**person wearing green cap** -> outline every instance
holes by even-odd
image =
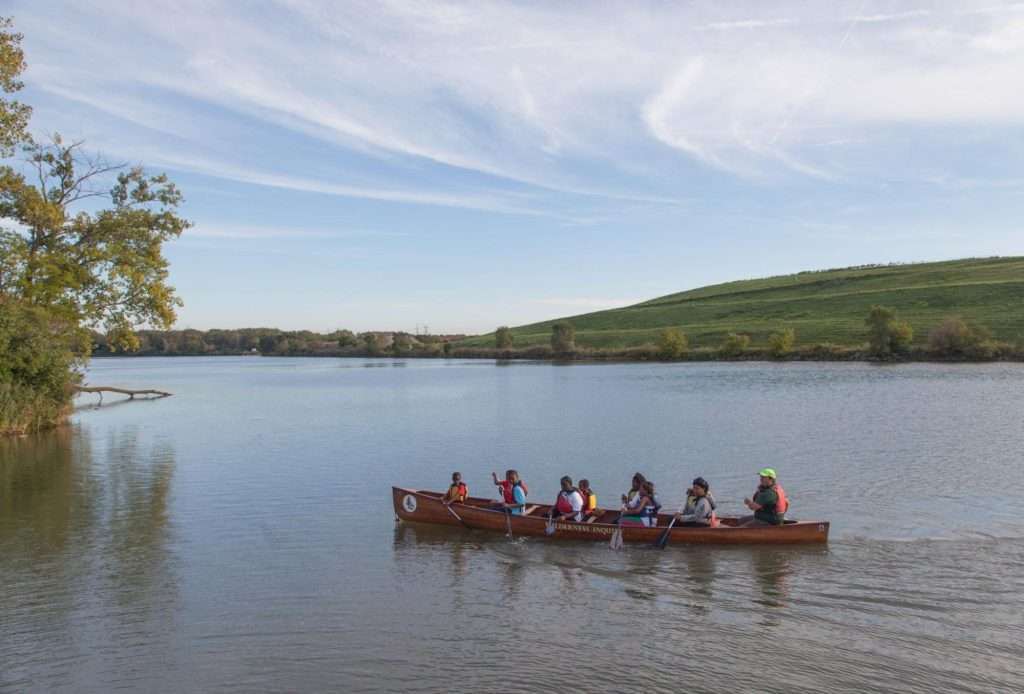
[[[738,525],[752,525],[757,524],[780,525],[784,523],[788,502],[784,491],[777,481],[777,473],[773,468],[767,467],[759,470],[760,483],[752,498],[744,498],[744,504],[755,514],[740,519]]]

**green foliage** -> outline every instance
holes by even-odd
[[[393,335],[392,345],[391,343],[392,352],[397,355],[402,354],[406,354],[412,350],[414,342],[413,338],[410,334],[403,332],[398,332]]]
[[[22,89],[23,84],[18,78],[25,68],[24,55],[20,45],[23,38],[22,34],[11,31],[13,24],[11,19],[0,17],[0,90],[5,94],[11,94]],[[26,130],[31,112],[30,107],[8,98],[0,98],[0,157],[10,156],[18,144],[29,139]]]
[[[0,297],[0,433],[25,433],[51,424],[65,414],[69,407],[74,387],[80,380],[81,358],[74,355],[83,353],[86,348],[80,341],[88,339],[88,334],[73,329],[41,308],[29,306],[24,303]]]
[[[770,354],[777,358],[785,356],[793,350],[795,343],[795,331],[791,328],[784,328],[783,330],[774,333],[770,336],[768,341]]]
[[[575,327],[571,324],[565,321],[552,324],[552,331],[550,340],[551,348],[556,354],[567,354],[572,353],[575,349]]]
[[[167,283],[167,262],[162,253],[163,243],[176,237],[191,225],[175,213],[182,195],[164,175],[147,176],[140,167],[120,172],[112,189],[106,194],[92,187],[96,177],[118,170],[80,155],[81,142],[66,144],[56,135],[50,145],[29,144],[25,149],[38,181],[35,186],[10,168],[0,169],[0,218],[18,223],[16,230],[0,230],[0,249],[4,256],[1,293],[35,306],[43,307],[74,326],[104,325],[112,345],[125,350],[137,347],[131,331],[141,323],[168,328],[175,322],[175,307],[181,303]],[[93,212],[74,211],[77,202],[96,197],[107,197],[113,206]]]
[[[336,340],[338,347],[343,349],[349,347],[355,346],[357,343],[356,335],[350,330],[343,329],[336,332]]]
[[[868,329],[868,345],[870,354],[877,357],[883,357],[906,352],[913,337],[913,330],[909,324],[904,321],[898,321],[895,314],[891,309],[874,304],[864,322]]]
[[[510,329],[508,326],[498,327],[495,333],[495,345],[497,349],[508,349],[512,347],[514,338]]]
[[[382,354],[385,349],[385,344],[383,336],[377,333],[368,332],[361,335],[366,353],[372,356],[376,356]]]
[[[657,348],[659,356],[666,359],[676,359],[686,354],[689,347],[688,340],[685,334],[679,328],[667,328],[661,332],[658,339]]]
[[[724,357],[737,357],[742,355],[748,349],[750,342],[750,336],[743,334],[729,333],[724,341],[719,348],[719,354]]]

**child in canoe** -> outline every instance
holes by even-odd
[[[460,472],[452,472],[452,482],[442,500],[446,504],[457,503],[464,503],[468,495],[468,487],[462,480],[462,476]]]

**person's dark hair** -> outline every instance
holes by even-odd
[[[589,490],[590,485],[589,480],[585,478],[581,479],[580,479],[578,483],[578,487],[583,488],[588,488]]]
[[[642,484],[642,488],[644,492],[648,494],[653,496],[655,488],[655,486],[653,482],[646,480],[644,480]]]
[[[560,482],[563,483],[568,483],[571,487],[572,485],[572,480],[570,476],[566,475],[561,478]]]
[[[698,477],[693,480],[693,486],[698,486],[704,489],[705,492],[709,491],[709,485],[707,481],[702,477]]]
[[[632,480],[642,486],[646,479],[642,473],[638,472],[633,475]]]
[[[458,481],[462,479],[462,475],[461,472],[453,472],[452,475],[452,480],[454,481]]]
[[[518,477],[518,472],[514,469],[508,469],[506,472],[506,479],[508,479],[513,476]]]

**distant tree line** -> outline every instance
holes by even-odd
[[[287,331],[271,328],[247,328],[243,329],[179,330],[141,330],[136,332],[138,343],[137,350],[126,352],[106,334],[96,332],[92,334],[92,353],[97,356],[106,356],[126,354],[144,356],[216,356],[239,355],[300,356],[441,356],[451,352],[450,343],[465,335],[415,335],[404,332],[385,331],[357,333],[344,328],[323,334],[306,330]]]

